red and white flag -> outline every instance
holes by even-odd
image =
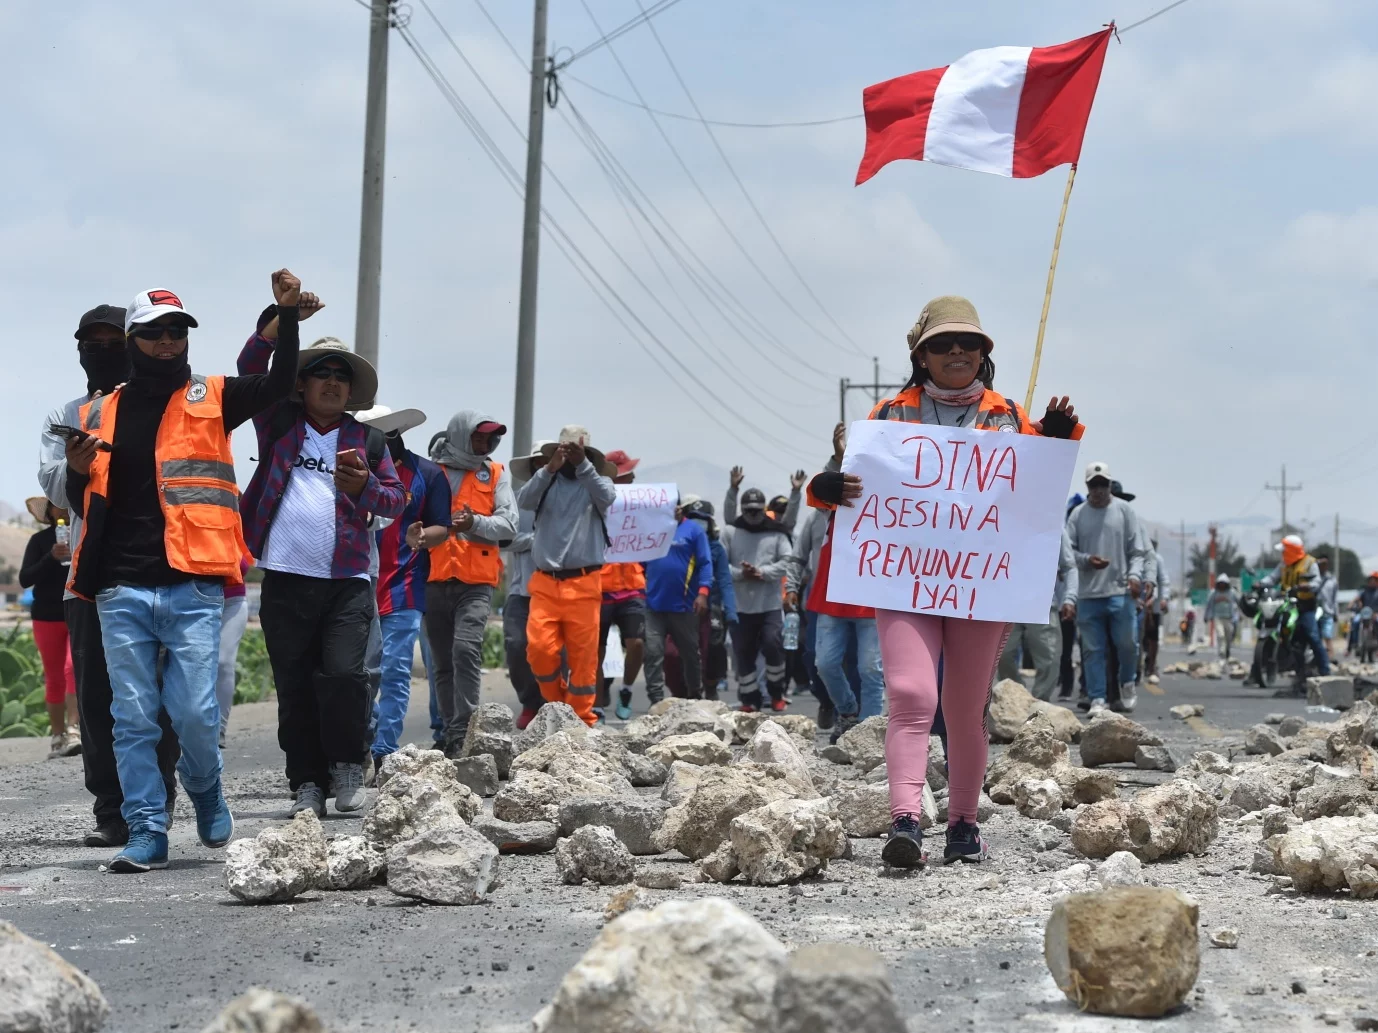
[[[900,159],[920,160],[1015,178],[1035,177],[1058,165],[1077,162],[1112,30],[1108,29],[1074,41],[1051,47],[999,47],[973,51],[948,66],[910,74],[868,87],[863,93],[867,135],[866,146],[856,182],[865,182],[889,162]]]

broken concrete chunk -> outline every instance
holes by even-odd
[[[271,990],[254,987],[230,1003],[202,1033],[326,1033],[325,1028],[310,1005],[301,999]]]
[[[888,718],[882,715],[877,715],[864,720],[844,733],[839,739],[837,745],[843,749],[849,756],[853,765],[861,772],[869,772],[885,762],[885,742]]]
[[[681,888],[684,883],[684,876],[673,868],[666,865],[651,865],[637,870],[634,881],[637,886],[648,889],[663,890],[676,890]]]
[[[668,767],[677,761],[702,766],[725,765],[732,760],[731,749],[713,732],[697,732],[689,734],[666,737],[648,750],[648,757]]]
[[[1169,747],[1163,746],[1149,746],[1141,745],[1136,747],[1134,762],[1137,768],[1144,770],[1157,770],[1171,773],[1177,771],[1179,766],[1179,759]]]
[[[495,795],[499,788],[500,782],[496,760],[492,754],[485,753],[459,759],[452,762],[455,770],[456,778],[478,796],[489,797]]]
[[[1325,817],[1306,822],[1299,828],[1268,841],[1274,852],[1278,869],[1291,879],[1293,887],[1302,892],[1316,892],[1348,889],[1356,897],[1370,898],[1378,895],[1378,813],[1352,817]]]
[[[562,981],[551,1003],[534,1018],[534,1033],[631,1033],[635,1031],[732,1031],[736,1033],[774,1033],[774,989],[789,959],[785,948],[758,923],[726,900],[712,898],[691,901],[671,900],[650,911],[634,910],[608,924],[590,949]]]
[[[1046,820],[1061,812],[1063,805],[1062,791],[1054,779],[1025,779],[1016,784],[1014,791],[1014,803],[1020,814],[1026,817],[1042,820]]]
[[[635,796],[625,797],[595,797],[581,796],[567,799],[559,807],[559,825],[561,834],[568,836],[581,827],[592,825],[609,827],[633,855],[653,855],[665,852],[668,848],[661,837],[668,805],[665,801],[650,797]]]
[[[1161,739],[1151,733],[1143,726],[1119,714],[1107,711],[1098,715],[1083,729],[1080,745],[1080,754],[1083,765],[1093,767],[1106,764],[1133,763],[1138,746],[1162,746]]]
[[[1045,932],[1044,955],[1054,982],[1079,1009],[1098,1014],[1145,1018],[1160,1017],[1181,1004],[1195,983],[1199,970],[1198,905],[1174,890],[1143,887],[1122,887],[1098,892],[1073,894],[1056,901]]]
[[[334,890],[352,890],[370,888],[385,874],[386,860],[385,852],[362,836],[336,836],[327,841],[327,877],[325,885]]]
[[[566,884],[577,885],[585,881],[606,885],[617,885],[631,882],[635,874],[635,867],[630,853],[610,827],[586,825],[577,829],[570,837],[558,841],[555,853],[557,871]]]
[[[1169,709],[1169,713],[1174,717],[1180,720],[1187,720],[1193,717],[1198,717],[1204,715],[1205,711],[1204,704],[1181,704],[1174,706]]]
[[[1307,727],[1307,720],[1300,715],[1269,715],[1270,718],[1274,716],[1280,717],[1279,722],[1264,721],[1268,724],[1277,724],[1277,734],[1283,739],[1295,737]]]
[[[726,840],[712,853],[698,861],[699,870],[706,879],[723,884],[729,883],[739,876],[741,871],[737,856],[730,840]]]
[[[760,764],[775,764],[789,772],[790,779],[809,786],[813,785],[808,765],[802,753],[791,736],[782,725],[776,722],[763,722],[748,743],[746,749],[746,758]]]
[[[1256,724],[1245,731],[1245,753],[1253,755],[1266,755],[1275,756],[1284,752],[1286,748],[1273,728],[1265,724]]]
[[[251,903],[286,902],[303,893],[326,885],[328,878],[328,853],[323,829],[313,810],[298,813],[289,823],[264,828],[254,839],[238,839],[227,847],[224,874],[226,887],[238,899]]]
[[[1239,939],[1238,931],[1232,928],[1220,928],[1210,933],[1210,942],[1215,948],[1234,949],[1238,947]]]
[[[564,730],[576,735],[588,733],[588,728],[583,721],[568,704],[561,702],[546,702],[540,709],[525,729],[513,735],[513,755],[519,755],[533,748],[551,736]]]
[[[1103,888],[1107,889],[1117,886],[1142,886],[1146,882],[1141,861],[1133,854],[1127,851],[1117,851],[1104,861],[1096,871],[1097,878]]]
[[[774,1004],[775,1008],[774,1033],[905,1033],[906,1027],[900,1016],[884,959],[877,953],[853,945],[826,943],[805,946],[795,951],[775,985]]]
[[[831,798],[815,800],[782,800],[739,815],[730,824],[730,839],[739,867],[750,882],[757,885],[778,885],[816,874],[825,868],[829,860],[841,857],[847,848],[847,838],[841,824],[836,818]]]
[[[426,829],[417,836],[393,846],[387,856],[387,886],[393,893],[437,904],[454,905],[470,905],[480,902],[497,884],[499,851],[497,847],[481,833],[459,820]]]
[[[1191,780],[1177,779],[1163,785],[1145,790],[1131,801],[1110,800],[1088,806],[1077,815],[1071,830],[1073,846],[1087,857],[1105,858],[1118,851],[1127,850],[1145,862],[1183,854],[1203,854],[1218,833],[1218,810],[1215,799]]]
[[[481,801],[455,777],[452,765],[437,751],[433,751],[444,761],[443,769],[437,765],[428,770],[428,774],[444,780],[448,774],[448,794],[430,780],[421,780],[409,774],[394,774],[379,790],[373,805],[364,818],[362,831],[365,837],[384,852],[397,843],[414,837],[424,829],[458,818],[467,821],[481,810]]]
[[[555,823],[544,821],[509,822],[486,815],[480,815],[474,821],[471,827],[485,837],[498,848],[500,854],[531,854],[544,853],[554,849],[559,837],[559,829]]]
[[[110,1009],[97,984],[49,947],[29,937],[8,921],[0,920],[0,1029],[17,1033],[93,1033],[104,1025]]]
[[[782,779],[764,778],[757,772],[742,765],[706,768],[682,805],[673,808],[666,814],[666,834],[669,844],[693,860],[706,857],[728,838],[730,822],[739,815],[790,796]]]
[[[1347,676],[1309,677],[1306,682],[1308,704],[1312,706],[1323,706],[1338,710],[1348,710],[1355,705],[1356,699],[1354,678]]]

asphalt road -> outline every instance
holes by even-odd
[[[122,1033],[203,1028],[226,1002],[253,984],[291,992],[312,1001],[331,1030],[521,1031],[599,932],[608,889],[559,887],[551,857],[503,859],[503,885],[482,906],[443,908],[402,900],[385,891],[312,893],[291,905],[249,906],[235,901],[223,888],[221,853],[197,845],[190,812],[180,803],[168,870],[139,877],[102,872],[111,852],[79,846],[91,818],[78,760],[43,761],[43,743],[0,741],[0,915],[52,946],[98,981],[113,1008],[108,1028]],[[1066,852],[1036,855],[1026,838],[1035,824],[1006,812],[985,826],[996,854],[988,866],[942,868],[899,879],[880,870],[878,840],[857,841],[855,861],[836,863],[800,897],[783,888],[688,886],[677,895],[720,895],[734,900],[790,946],[833,939],[859,943],[885,953],[912,1030],[1030,1029],[1129,1030],[1138,1024],[1078,1015],[1048,978],[1040,952],[1049,874],[1078,860]],[[1197,997],[1166,1025],[1188,1030],[1325,1028],[1320,1013],[1332,1009],[1349,1026],[1348,1012],[1374,993],[1378,914],[1373,902],[1347,902],[1357,921],[1334,921],[1334,900],[1265,897],[1263,884],[1245,875],[1247,844],[1152,869],[1156,880],[1193,892],[1202,903],[1204,927],[1226,922],[1241,929],[1240,951],[1204,951]],[[1272,712],[1303,713],[1301,701],[1278,700],[1230,681],[1210,682],[1171,676],[1145,694],[1136,717],[1171,743],[1196,748],[1239,741],[1242,730]],[[288,804],[271,704],[235,708],[226,755],[226,787],[240,835],[251,835],[282,817]],[[423,692],[416,692],[404,741],[428,742]],[[1191,726],[1170,717],[1168,707],[1181,702],[1203,702],[1206,716]],[[358,832],[360,818],[330,815],[327,832]],[[493,676],[484,697],[514,703],[505,681]],[[1133,787],[1167,776],[1125,769],[1122,781]],[[1305,980],[1309,995],[1290,993],[1293,978]],[[793,709],[811,714],[812,700],[799,696]],[[1184,655],[1168,646],[1164,664]],[[651,904],[671,894],[647,892]]]

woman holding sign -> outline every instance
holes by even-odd
[[[876,615],[890,709],[886,749],[893,826],[881,857],[890,867],[920,867],[926,860],[919,823],[928,757],[928,744],[940,698],[948,735],[949,815],[943,861],[978,862],[988,853],[975,818],[986,769],[988,742],[985,715],[996,668],[1008,631],[1007,624],[878,608]],[[1051,400],[1042,419],[1032,423],[1020,405],[994,391],[993,340],[982,330],[975,307],[966,298],[947,296],[931,300],[908,335],[913,374],[907,386],[894,398],[878,404],[869,418],[1077,439],[1083,430],[1067,397]],[[819,508],[849,507],[864,493],[860,477],[853,474],[825,471],[809,485],[810,503]]]

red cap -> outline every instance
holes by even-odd
[[[606,454],[605,459],[616,466],[618,476],[624,476],[632,471],[639,465],[640,459],[631,457],[623,450],[618,449]]]
[[[505,435],[507,430],[505,426],[496,421],[489,420],[479,423],[475,429],[475,432],[487,434],[491,434],[495,433]]]

